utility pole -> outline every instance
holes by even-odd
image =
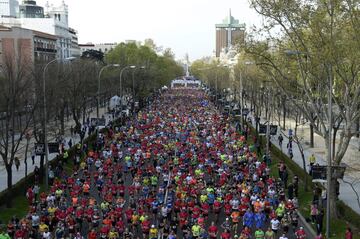
[[[243,105],[244,105],[243,102],[243,94],[242,73],[240,69],[240,78],[239,85],[240,83],[239,88],[240,102],[240,106],[241,110],[240,108],[241,123],[241,127],[243,130],[244,124],[243,109],[244,108]]]
[[[330,211],[331,207],[331,191],[332,174],[331,176],[332,170],[331,171],[332,163],[332,67],[330,64],[328,69],[329,73],[329,82],[328,103],[328,145],[327,166],[327,195],[326,216],[326,238],[330,238],[330,221],[331,215]]]

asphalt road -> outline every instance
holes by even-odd
[[[204,99],[202,93],[194,92],[194,95],[180,91],[181,93],[174,93],[156,101],[147,109],[119,130],[122,137],[118,137],[118,142],[121,142],[120,150],[123,156],[118,162],[112,162],[108,170],[112,176],[104,173],[105,180],[103,188],[109,185],[121,185],[120,179],[126,188],[124,196],[125,203],[123,207],[123,211],[131,207],[138,211],[143,209],[156,228],[160,228],[160,216],[161,206],[167,203],[171,204],[172,209],[166,223],[170,224],[172,218],[176,217],[173,203],[175,199],[176,188],[186,188],[190,190],[194,189],[197,194],[194,198],[199,198],[201,192],[197,186],[189,186],[189,181],[182,183],[176,179],[176,175],[194,175],[193,171],[204,163],[199,160],[192,164],[190,160],[179,164],[175,162],[175,158],[185,158],[187,154],[209,157],[201,146],[210,142],[212,137],[225,137],[230,126],[230,122],[226,118],[221,118],[219,113],[211,103],[207,101],[207,106],[201,106]],[[221,227],[226,218],[223,207],[217,220],[214,213],[211,209],[208,216],[204,218],[206,231],[210,225],[214,221],[219,230],[218,237],[223,231]],[[91,175],[91,183],[90,196],[94,197],[100,205],[108,191],[99,192],[95,184],[94,174],[96,169],[93,164],[90,169]],[[221,173],[210,173],[203,176],[204,187],[216,187],[217,183],[221,178]],[[130,196],[129,187],[133,186],[135,173],[141,174],[142,188],[134,196]],[[225,195],[236,183],[232,178],[238,172],[233,169],[226,172],[230,174],[225,182]],[[144,192],[144,178],[150,178],[154,175],[158,175],[158,181],[155,186],[149,188],[148,192]],[[130,223],[125,223],[126,227],[134,233],[133,238],[143,238],[140,225],[132,227]],[[153,206],[145,206],[149,197],[160,202],[157,213],[153,213]],[[81,232],[85,237],[92,227],[85,219],[81,227]],[[218,145],[218,152],[223,151],[231,141],[227,139],[222,141],[225,145]],[[242,229],[242,221],[240,221],[237,231],[231,230],[232,236],[239,235]],[[177,226],[177,238],[186,238],[179,226]],[[295,238],[291,225],[286,237]],[[269,226],[269,219],[267,218],[262,228],[264,232]],[[164,176],[171,174],[171,180],[165,185]],[[149,148],[152,154],[150,158],[143,157]],[[216,164],[216,158],[214,162],[205,162],[203,166],[210,166]],[[251,238],[254,238],[255,224],[251,229]],[[82,178],[86,175],[82,170],[77,177]],[[189,221],[194,212],[188,209]],[[130,165],[134,174],[124,168]],[[104,218],[108,214],[104,212],[99,214]],[[131,158],[130,163],[125,159],[126,155]],[[238,151],[227,150],[235,155]],[[276,238],[281,236],[281,229]],[[115,206],[115,197],[112,204]],[[192,132],[198,133],[192,136]],[[186,197],[191,198],[189,193]],[[105,164],[105,158],[102,163]]]

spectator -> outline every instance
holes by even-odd
[[[348,227],[346,229],[345,235],[345,239],[352,239],[353,238],[353,234],[351,229],[352,228]]]
[[[281,133],[280,133],[278,137],[278,140],[280,148],[282,149],[282,147],[283,137]]]
[[[317,204],[312,203],[310,208],[310,212],[312,224],[315,224],[316,223],[316,219],[318,214],[318,209]]]
[[[14,161],[16,168],[17,172],[18,171],[20,166],[20,161],[18,157],[16,157],[15,156]]]
[[[316,162],[316,158],[315,158],[314,154],[311,154],[311,155],[308,160],[309,162],[309,168],[310,166],[309,174],[312,175],[312,171],[313,167],[314,166]]]
[[[324,210],[325,209],[321,208],[318,213],[316,217],[316,224],[317,234],[320,234],[322,232],[323,224]]]
[[[31,154],[32,164],[33,166],[35,163],[35,156],[36,158],[35,150],[32,150]]]

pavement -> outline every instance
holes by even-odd
[[[25,166],[24,162],[25,148],[26,141],[25,138],[22,143],[21,148],[17,155],[20,161],[20,166],[18,171],[13,164],[13,186],[18,182],[25,177]],[[70,129],[71,125],[74,125],[74,121],[71,119],[65,122],[65,134],[64,138],[65,142],[65,148],[68,149],[68,143],[71,138],[73,146],[80,141],[80,135],[76,134],[71,135]],[[31,153],[34,148],[35,139],[32,138],[29,143],[28,155],[27,160],[28,170],[28,174],[32,173],[36,166],[40,168],[40,156],[35,156],[35,164],[32,164]],[[0,165],[0,192],[4,191],[7,187],[7,175],[5,167],[2,160],[0,160],[1,164]],[[108,121],[109,117],[106,113],[106,108],[99,108],[100,116],[105,115]],[[49,154],[49,161],[53,160],[57,155],[57,153]],[[96,110],[92,110],[94,111],[90,115],[90,117],[96,117]],[[50,137],[47,141],[51,142],[55,141],[54,137]],[[86,132],[85,139],[88,135]]]
[[[340,187],[340,192],[339,199],[356,212],[360,215],[360,205],[358,195],[360,195],[360,178],[351,173],[345,173],[344,180],[339,179]],[[315,134],[314,141],[315,148],[310,148],[308,143],[302,143],[303,148],[307,166],[306,170],[309,171],[308,163],[309,164],[308,158],[313,154],[316,158],[316,162],[320,165],[327,165],[326,154],[323,152],[326,151],[325,146],[324,140],[319,136]],[[288,129],[290,128],[294,129],[295,123],[288,118],[289,122],[286,129],[282,130],[278,126],[278,131],[276,136],[271,136],[271,141],[273,145],[280,149],[288,155],[286,146],[288,142],[288,137],[283,137],[282,147],[280,147],[278,140],[278,135],[282,134],[286,136],[288,135]],[[303,163],[301,155],[297,144],[293,141],[293,161],[297,163],[303,169]],[[347,155],[356,154],[358,159],[359,155],[357,147],[358,138],[353,138],[350,145],[348,150]],[[267,121],[263,118],[261,118],[261,123]],[[299,128],[300,133],[304,133],[302,128]],[[254,119],[251,124],[255,125]],[[249,118],[253,118],[250,114]]]

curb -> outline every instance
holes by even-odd
[[[306,221],[306,220],[302,214],[298,211],[297,212],[297,213],[301,222],[304,226],[307,232],[308,231],[311,235],[310,239],[311,238],[315,238],[317,235],[317,234],[312,226],[307,222]]]

